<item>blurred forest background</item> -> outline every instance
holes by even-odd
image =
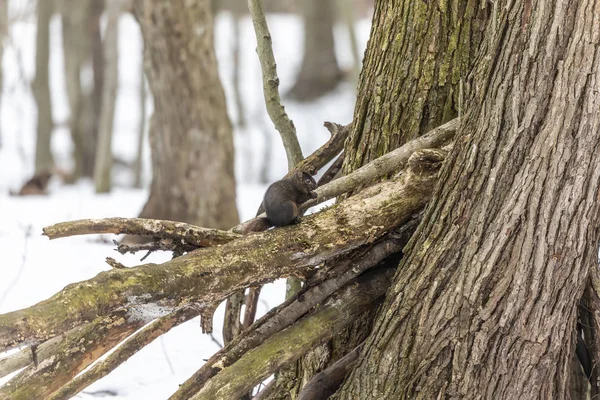
[[[282,142],[266,111],[254,31],[245,0],[213,0],[209,16],[193,0],[182,13],[191,13],[198,22],[192,27],[179,26],[177,15],[166,13],[157,0],[152,13],[144,12],[138,2],[123,0],[0,0],[0,212],[0,251],[3,267],[0,271],[0,314],[28,306],[53,294],[70,282],[85,280],[110,267],[102,262],[112,249],[112,237],[76,238],[51,243],[41,235],[42,227],[65,220],[118,216],[169,219],[225,229],[254,216],[267,185],[285,174],[288,167]],[[303,153],[308,155],[331,137],[322,122],[349,123],[352,118],[358,74],[371,23],[372,0],[264,0],[285,107],[296,126]],[[85,399],[98,394],[111,394],[119,398],[165,398],[220,346],[223,304],[215,316],[214,337],[201,336],[197,319],[179,326],[130,359],[115,372],[77,396]],[[263,288],[258,315],[282,300],[286,286],[282,281]],[[118,256],[125,265],[137,265],[141,255]],[[162,262],[171,255],[154,253],[146,261]]]

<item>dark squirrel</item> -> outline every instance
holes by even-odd
[[[316,182],[310,174],[304,171],[297,171],[292,176],[282,179],[271,184],[264,195],[263,204],[267,217],[257,218],[245,227],[244,232],[262,231],[267,229],[272,226],[278,227],[296,223],[300,221],[298,206],[308,200],[318,196],[314,191],[317,186]]]

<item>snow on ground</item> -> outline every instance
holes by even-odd
[[[10,37],[3,62],[4,82],[0,112],[0,253],[3,259],[0,274],[0,313],[27,307],[50,296],[72,282],[88,279],[109,268],[103,261],[109,255],[130,266],[139,264],[140,255],[121,256],[114,252],[110,236],[87,236],[50,241],[40,234],[44,226],[66,220],[115,216],[136,217],[146,199],[147,191],[130,189],[132,178],[127,170],[117,170],[114,175],[116,188],[109,195],[95,195],[91,182],[84,181],[72,186],[64,186],[55,179],[51,183],[49,196],[37,198],[10,197],[7,191],[16,189],[32,174],[35,145],[35,126],[36,110],[28,84],[34,76],[35,22],[31,0],[10,2],[10,17],[21,16],[11,26]],[[165,399],[219,347],[208,336],[201,334],[198,318],[174,329],[139,352],[111,374],[88,388],[75,398],[87,399],[106,391],[116,393],[115,399]],[[251,21],[247,17],[241,24],[242,95],[249,125],[244,129],[235,128],[237,193],[237,202],[242,220],[252,217],[267,185],[259,182],[259,173],[264,157],[265,131],[273,145],[268,180],[272,181],[283,175],[286,169],[286,159],[280,140],[265,111],[260,73]],[[141,39],[138,26],[130,15],[124,15],[120,22],[120,83],[115,121],[113,151],[120,159],[133,160],[140,116],[137,95],[140,81]],[[304,154],[309,154],[328,139],[329,134],[322,125],[324,120],[345,123],[351,121],[354,102],[354,88],[348,82],[327,96],[307,106],[284,100],[286,109],[296,125]],[[268,20],[274,40],[274,50],[283,93],[292,86],[302,55],[302,21],[296,17],[284,15],[269,15]],[[69,114],[64,85],[60,19],[54,18],[51,25],[51,53],[50,70],[55,122],[65,122]],[[232,94],[232,20],[227,13],[216,18],[216,47],[222,81],[227,95],[230,115],[235,118],[236,112]],[[68,130],[61,125],[53,131],[52,148],[57,163],[64,168],[71,168],[70,154],[72,147]],[[284,281],[279,281],[265,286],[261,295],[259,316],[282,301],[284,293]],[[338,43],[338,58],[343,67],[349,68],[352,63],[345,27],[337,26],[335,32]],[[371,22],[364,20],[357,23],[357,33],[364,49]],[[222,304],[215,315],[215,338],[221,343]],[[149,151],[147,143],[144,154],[146,187],[150,180]],[[170,259],[169,254],[155,254],[148,257],[147,262],[160,262]],[[146,118],[152,113],[149,99]]]

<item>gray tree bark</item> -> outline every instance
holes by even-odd
[[[547,2],[534,0],[510,3],[489,55],[490,67],[477,84],[467,117],[463,121],[455,146],[443,170],[438,187],[421,224],[410,243],[355,370],[346,381],[337,399],[430,399],[434,398],[567,399],[578,302],[589,277],[589,268],[597,268],[600,207],[597,197],[600,189],[600,117],[597,112],[600,96],[600,1]]]
[[[117,92],[119,83],[118,64],[119,59],[118,50],[118,42],[119,32],[118,28],[122,5],[122,0],[108,0],[107,9],[107,23],[104,42],[104,76],[101,115],[99,129],[98,144],[96,152],[94,171],[94,179],[95,189],[97,193],[105,193],[110,191],[111,187],[111,175],[113,160],[111,145],[112,145],[113,125]]]
[[[49,28],[50,20],[54,11],[54,1],[50,0],[38,1],[37,10],[36,56],[36,68],[35,77],[32,83],[32,89],[37,107],[37,126],[35,160],[35,172],[50,171],[54,164],[50,146],[52,130],[53,130],[52,106],[50,92],[49,79],[50,41]]]
[[[182,1],[148,0],[135,0],[135,12],[141,27],[145,43],[145,57],[146,73],[153,96],[155,111],[150,123],[150,142],[152,150],[153,177],[149,198],[141,213],[142,217],[176,220],[214,228],[232,228],[239,220],[235,202],[235,184],[233,166],[233,146],[232,129],[227,115],[224,93],[219,79],[213,42],[213,22],[209,0]]]
[[[303,0],[301,5],[304,21],[304,54],[302,64],[296,82],[287,94],[291,97],[301,101],[309,101],[319,97],[329,92],[335,88],[342,77],[335,54],[335,46],[333,34],[335,0]]]

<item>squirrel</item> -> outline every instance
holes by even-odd
[[[312,176],[308,173],[302,170],[296,172],[290,177],[284,178],[271,184],[264,195],[263,204],[267,216],[259,218],[253,221],[245,227],[244,233],[251,232],[263,231],[272,226],[283,226],[300,222],[300,217],[298,209],[298,205],[312,198],[316,198],[317,194],[313,191],[317,186],[316,182]]]

